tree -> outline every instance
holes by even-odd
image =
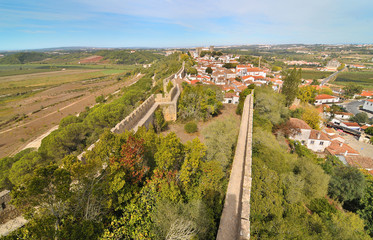
[[[329,183],[328,194],[332,197],[337,199],[342,203],[349,200],[360,199],[363,197],[365,190],[366,183],[363,175],[357,168],[351,167],[339,166],[336,170],[332,176]]]
[[[156,132],[159,133],[167,127],[167,122],[165,121],[162,109],[157,109],[154,114],[154,127]]]
[[[318,111],[314,107],[308,106],[307,107],[306,106],[302,115],[302,119],[312,128],[318,130],[320,129],[320,116]]]
[[[350,120],[358,123],[361,124],[367,123],[369,120],[369,118],[367,114],[368,113],[362,112],[358,113],[355,116],[351,117],[351,119]]]
[[[355,95],[356,94],[360,94],[362,92],[363,88],[362,86],[356,85],[351,83],[347,85],[343,88],[344,92],[344,95],[348,97],[351,97]]]
[[[245,100],[248,95],[252,92],[252,89],[246,88],[244,91],[240,92],[239,97],[239,102],[236,109],[236,114],[242,115],[242,113],[244,105]]]
[[[202,144],[198,138],[194,138],[191,142],[187,142],[185,146],[185,158],[182,166],[180,172],[180,179],[182,183],[185,190],[189,190],[193,187],[195,187],[198,185],[200,176],[201,174],[201,170],[202,164],[205,159],[206,153],[206,147]]]
[[[301,100],[303,102],[309,103],[313,103],[315,100],[316,93],[316,89],[312,86],[307,86],[299,88],[297,98]]]
[[[368,127],[370,128],[365,129],[365,133],[371,135],[373,135],[373,127]]]
[[[55,165],[45,167],[41,167],[35,170],[35,175],[27,182],[26,182],[24,187],[20,186],[12,192],[13,201],[11,202],[14,204],[25,213],[33,215],[44,214],[51,217],[51,221],[50,224],[54,225],[53,232],[54,237],[58,239],[59,233],[63,218],[67,213],[67,209],[71,195],[70,187],[71,181],[71,174],[65,169],[59,168]]]
[[[213,71],[211,67],[207,67],[205,71],[206,73],[211,74],[212,74]]]
[[[286,106],[290,106],[296,97],[298,93],[298,87],[301,82],[302,73],[301,69],[297,70],[294,66],[294,70],[288,70],[283,72],[283,78],[284,80],[282,89],[282,93],[285,95],[286,99]]]
[[[235,144],[238,132],[238,124],[236,119],[232,118],[226,118],[226,119],[214,122],[207,126],[203,131],[203,135],[204,135],[207,148],[207,160],[210,161],[214,160],[220,162],[221,166],[225,169],[228,165],[232,159],[232,154]]]

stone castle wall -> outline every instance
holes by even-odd
[[[241,122],[235,154],[233,162],[224,205],[216,240],[237,239],[250,239],[250,212],[251,178],[251,161],[252,163],[251,154],[252,130],[253,108],[253,93],[249,94],[245,100]]]

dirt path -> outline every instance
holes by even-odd
[[[5,129],[0,132],[0,158],[17,153],[18,152],[41,135],[46,133],[50,129],[58,124],[61,119],[69,115],[75,115],[85,110],[85,107],[94,105],[96,97],[102,95],[107,95],[115,92],[119,89],[131,85],[142,77],[140,75],[125,82],[119,82],[92,92],[87,92],[80,98],[66,101],[49,108],[45,111],[41,111],[35,114],[14,126],[9,126],[9,128]]]

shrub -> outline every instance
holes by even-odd
[[[192,133],[197,132],[198,128],[197,129],[197,124],[193,122],[188,122],[190,123],[185,124],[184,129],[187,133]]]

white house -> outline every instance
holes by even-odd
[[[308,148],[316,152],[323,152],[331,143],[331,142],[328,136],[323,132],[316,130],[312,129],[307,123],[302,120],[295,118],[291,118],[288,122],[289,128],[290,128],[292,133],[290,134],[289,138],[295,140],[299,141]]]
[[[363,107],[363,111],[364,110],[368,111],[373,112],[373,99],[367,99],[369,100],[365,100]]]
[[[352,116],[353,118],[353,114],[352,113],[342,112],[335,112],[334,117],[338,119],[345,120],[347,120],[351,118]]]
[[[239,100],[239,96],[235,95],[237,94],[232,92],[227,92],[226,94],[225,92],[223,103],[229,103],[238,104]]]
[[[317,95],[315,98],[315,105],[327,104],[332,103],[336,103],[340,101],[339,97],[335,97],[330,95],[324,94],[320,94],[322,95]]]
[[[327,146],[328,147],[331,143],[331,142],[327,135],[323,132],[316,130],[314,130],[312,129],[306,145],[308,148],[315,152],[323,152]]]
[[[360,125],[358,123],[354,122],[342,122],[341,121],[340,126],[348,128],[353,130],[357,130],[360,131]]]

